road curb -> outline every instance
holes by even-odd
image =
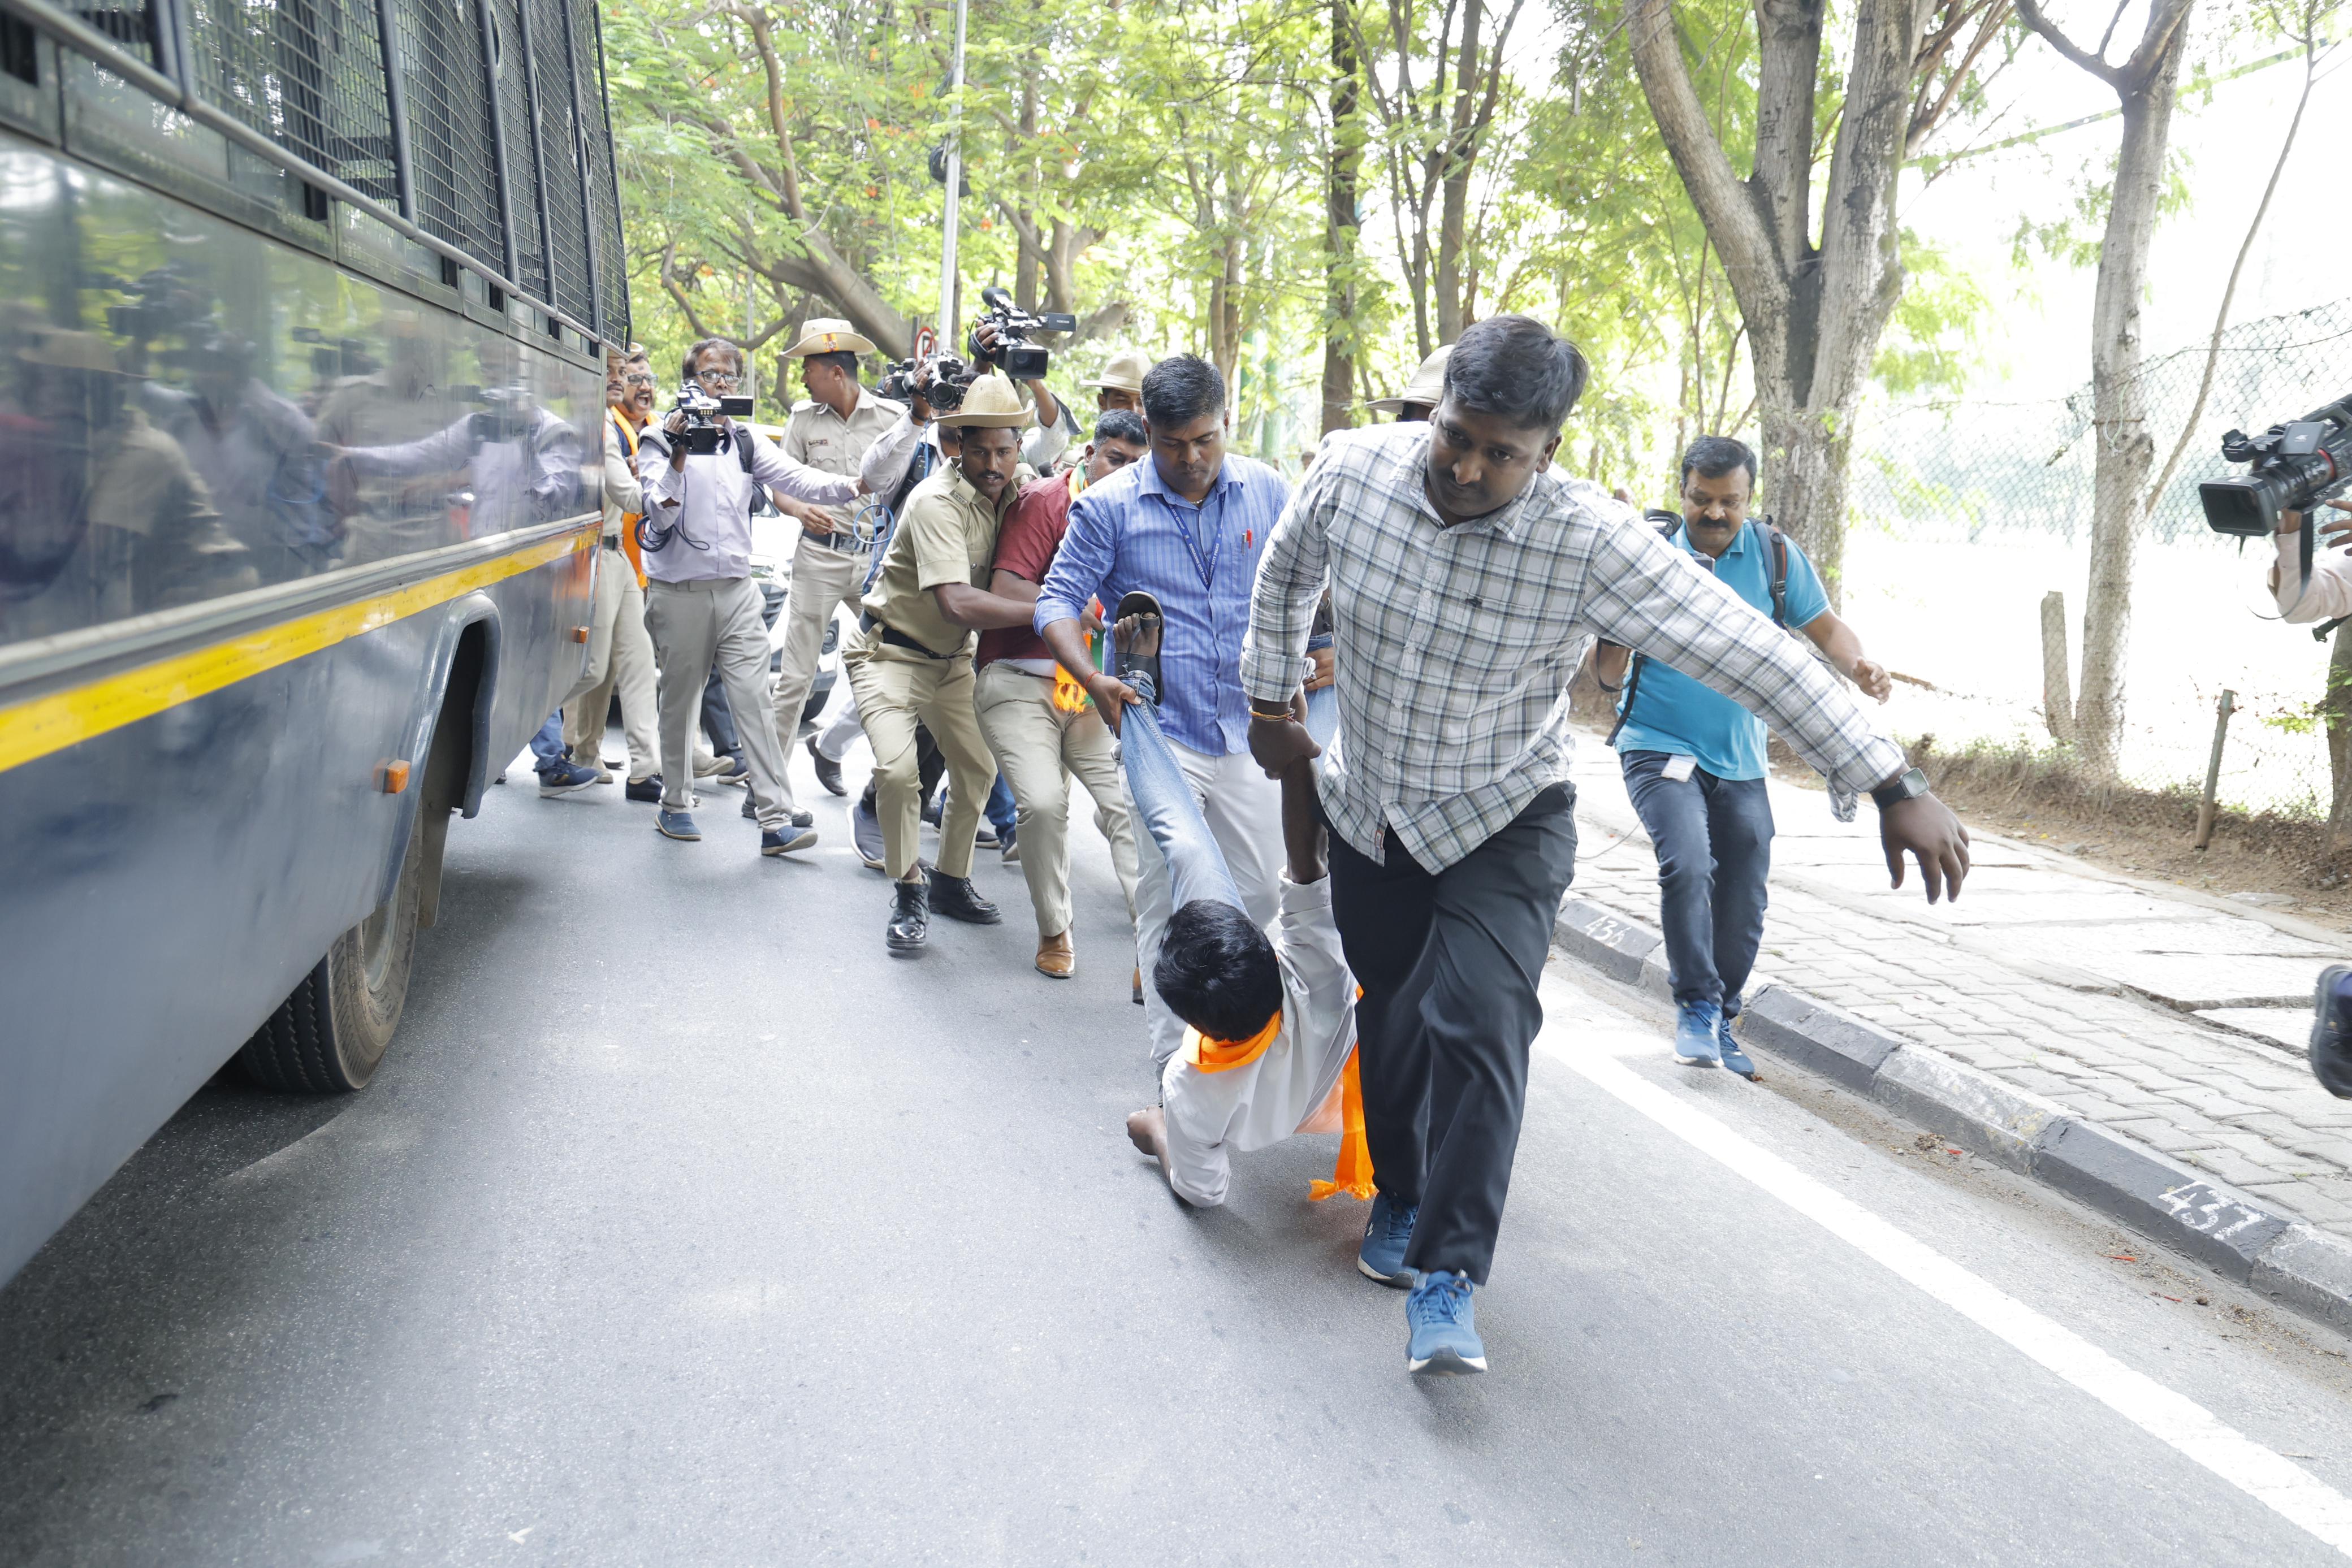
[[[1900,1038],[1791,988],[1772,983],[1748,1000],[1735,1028],[1748,1043],[1865,1096],[1960,1146],[2044,1183],[2144,1236],[2341,1333],[2352,1334],[2352,1244],[2291,1217],[2172,1157],[1923,1045]],[[1662,937],[1654,929],[1571,894],[1554,924],[1558,948],[1618,981],[1662,994],[1664,960]]]

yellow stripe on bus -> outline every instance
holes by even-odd
[[[557,538],[412,584],[372,599],[326,609],[0,709],[0,772],[32,761],[517,575],[595,546],[596,529],[585,523],[578,535]]]

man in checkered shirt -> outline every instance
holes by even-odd
[[[1574,347],[1525,316],[1478,322],[1456,342],[1433,421],[1333,434],[1273,531],[1257,574],[1241,668],[1254,757],[1272,777],[1298,758],[1319,756],[1334,909],[1349,963],[1360,982],[1360,1071],[1377,1196],[1358,1263],[1368,1276],[1410,1289],[1408,1369],[1420,1373],[1483,1372],[1470,1296],[1486,1280],[1522,1117],[1529,1047],[1542,1019],[1537,989],[1558,908],[1576,864],[1567,686],[1594,632],[1665,661],[1757,713],[1838,787],[1874,794],[1890,872],[1900,885],[1905,851],[1917,859],[1929,899],[1958,891],[1968,868],[1967,832],[1832,674],[1724,586],[1698,571],[1599,486],[1550,469],[1560,425],[1584,386],[1587,366]],[[1322,754],[1290,713],[1311,616],[1328,578],[1336,622],[1339,737]]]

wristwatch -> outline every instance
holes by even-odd
[[[1870,793],[1874,803],[1882,810],[1898,802],[1930,793],[1930,786],[1924,773],[1914,766],[1891,782],[1873,789]]]

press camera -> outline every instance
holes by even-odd
[[[982,289],[982,298],[986,308],[976,318],[967,334],[967,347],[976,364],[994,366],[1017,382],[1041,380],[1048,373],[1050,350],[1030,340],[1030,334],[1039,332],[1068,333],[1076,330],[1076,316],[1061,312],[1032,313],[1020,309],[1005,289],[992,287]],[[994,344],[984,346],[979,334],[982,326],[994,327]]]
[[[2276,532],[2284,511],[2307,513],[2352,484],[2352,394],[2289,423],[2275,424],[2256,437],[2234,429],[2223,435],[2221,446],[2225,461],[2251,465],[2245,474],[2200,483],[2200,496],[2209,527],[2216,532],[2244,538],[2259,538]]]
[[[710,455],[719,452],[721,433],[716,420],[720,416],[747,420],[754,413],[752,397],[734,395],[713,397],[704,393],[698,382],[690,380],[681,383],[672,411],[686,413],[688,423],[678,438],[678,449],[689,455]]]
[[[956,412],[976,372],[954,355],[932,355],[919,361],[912,359],[903,360],[887,368],[878,389],[880,397],[903,403],[919,395],[936,413]]]

